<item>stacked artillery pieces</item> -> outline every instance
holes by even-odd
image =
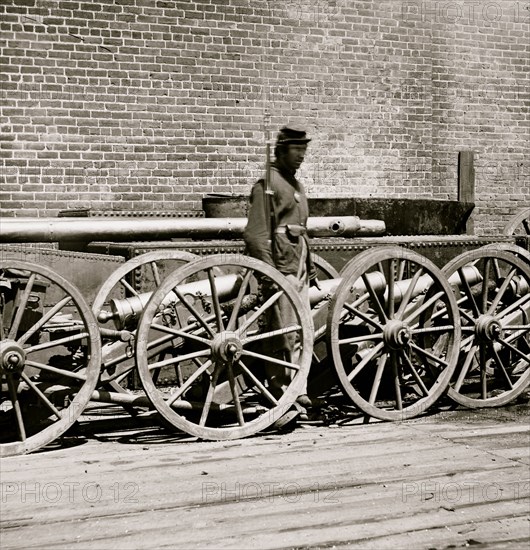
[[[468,408],[504,405],[523,393],[530,381],[530,253],[516,244],[498,243],[460,254],[441,269],[423,255],[401,247],[385,245],[359,253],[338,272],[329,263],[317,257],[322,289],[312,288],[310,311],[284,277],[269,265],[240,254],[221,254],[199,257],[183,250],[159,249],[134,258],[119,267],[100,289],[90,308],[76,286],[47,267],[23,261],[1,261],[1,339],[0,456],[31,452],[57,439],[77,420],[90,402],[119,404],[136,416],[156,412],[168,425],[203,439],[231,439],[249,436],[275,425],[293,406],[310,372],[309,387],[324,390],[336,384],[366,416],[384,420],[402,420],[422,414],[444,394]],[[12,219],[2,222],[3,242],[51,242],[71,237],[79,220],[31,220]],[[241,232],[245,220],[180,220],[169,229],[159,220],[151,223],[159,236],[192,230],[201,236]],[[383,229],[378,222],[343,219],[310,219],[309,231],[314,235],[336,236],[374,234]],[[292,312],[290,324],[276,330],[269,329],[281,300]],[[279,366],[293,374],[280,395],[269,383]],[[82,239],[116,237],[116,227],[96,236],[84,219]],[[150,273],[141,289],[135,288],[130,278],[141,269]],[[528,232],[528,209],[510,233]],[[129,230],[118,223],[125,239]]]

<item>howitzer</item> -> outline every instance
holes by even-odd
[[[169,423],[185,432],[212,440],[245,437],[271,425],[292,406],[309,371],[324,375],[327,368],[364,415],[396,421],[422,414],[451,384],[449,395],[466,406],[492,406],[510,401],[527,388],[530,377],[530,259],[523,249],[481,249],[461,255],[442,271],[420,254],[406,249],[386,246],[367,250],[352,258],[338,276],[336,272],[321,280],[321,291],[311,288],[312,313],[301,301],[284,276],[267,264],[238,254],[224,254],[198,259],[188,252],[157,250],[123,264],[102,288],[90,311],[83,297],[70,283],[40,265],[2,259],[0,283],[3,327],[0,351],[4,440],[0,445],[1,456],[28,452],[55,439],[75,421],[90,398],[130,407],[154,407]],[[297,320],[278,329],[268,328],[267,319],[281,295],[288,300]],[[269,366],[280,365],[292,371],[294,379],[280,396],[270,392]],[[126,275],[143,265],[152,268],[152,292],[142,294],[126,281]],[[297,353],[289,360],[276,353],[274,341],[294,335]],[[124,323],[135,316],[130,331],[98,326],[97,317]],[[168,270],[159,261],[182,261],[181,268]],[[260,295],[260,285],[267,279],[273,294]],[[135,392],[125,395],[131,378]],[[145,393],[138,394],[138,375]],[[319,392],[330,385],[317,382]]]
[[[240,238],[248,221],[244,218],[188,218],[166,219],[137,218],[132,219],[32,218],[5,218],[0,221],[0,242],[6,243],[37,242],[61,242],[109,240],[119,241],[150,240],[173,238]],[[343,216],[341,217],[312,217],[308,219],[308,235],[316,237],[333,237],[376,236],[384,234],[386,225],[381,220],[362,220],[356,216]]]
[[[121,299],[110,299],[110,312],[104,311],[98,312],[97,317],[100,322],[105,323],[112,320],[118,330],[134,326],[153,293],[147,292],[138,295]],[[234,274],[215,278],[215,284],[217,295],[221,301],[226,301],[234,298],[241,283],[241,277]],[[320,288],[314,287],[309,288],[309,298],[312,306],[316,305],[326,298],[331,296],[342,281],[341,277],[320,281]],[[178,288],[179,294],[197,298],[211,295],[210,281],[204,280],[185,284]],[[365,275],[372,289],[386,301],[388,297],[387,281],[384,274],[378,271],[374,271]],[[432,282],[432,278],[428,274],[419,277],[415,284],[413,298],[425,292]],[[412,279],[405,279],[395,283],[394,298],[398,304],[407,291]],[[473,266],[463,269],[464,276],[467,284],[474,285],[482,280],[480,274]],[[351,295],[366,293],[366,284],[359,280],[351,289]],[[162,305],[178,301],[176,289],[164,298]],[[460,278],[454,275],[448,280],[452,284],[458,284]]]
[[[357,374],[374,359],[374,350],[381,350],[380,346],[374,346],[378,338],[395,353],[411,344],[417,349],[426,346],[425,357],[432,363],[426,372],[442,367],[447,371],[442,382],[438,381],[431,388],[422,386],[425,395],[420,396],[424,406],[435,399],[450,373],[449,365],[454,365],[454,352],[468,353],[474,346],[472,339],[482,342],[493,341],[493,352],[517,365],[517,369],[524,371],[528,366],[528,351],[524,350],[529,335],[530,301],[529,276],[522,263],[512,259],[513,266],[508,261],[513,255],[492,250],[491,273],[475,258],[489,258],[487,250],[468,261],[465,254],[455,271],[448,273],[447,280],[438,280],[439,274],[419,255],[390,248],[388,261],[378,261],[378,251],[368,251],[353,259],[340,277],[321,280],[321,289],[310,288],[310,299],[312,307],[313,342],[320,347],[327,342],[328,352],[316,354],[322,364],[331,354],[340,355],[348,346],[352,347],[352,362],[359,364],[353,372]],[[502,306],[502,310],[497,316],[481,316],[474,327],[467,327],[461,347],[455,332],[458,324],[451,306],[453,292],[457,298],[458,307],[463,311],[476,301],[493,300],[493,305]],[[185,284],[181,287],[207,301],[211,299],[212,292],[204,280]],[[234,293],[224,294],[221,285],[217,287],[224,279],[216,277],[217,299],[226,315],[230,316],[233,309],[226,301],[234,299]],[[370,409],[372,414],[393,418],[393,412],[377,411],[367,395],[365,401],[355,394],[361,409]],[[113,309],[117,312],[131,312],[131,304],[145,304],[147,294],[140,300],[118,300]],[[513,385],[503,398],[509,399],[524,387],[528,376],[513,379]],[[148,345],[147,350],[151,357],[172,339],[170,334]],[[329,333],[332,327],[342,327],[344,332],[341,338]],[[407,412],[395,411],[400,416],[417,414],[420,408],[412,407]],[[197,335],[205,332],[195,322],[189,330]],[[383,323],[378,307],[385,310],[389,319]],[[175,288],[166,293],[173,302]],[[345,386],[354,382],[347,378],[353,374],[346,374]],[[137,307],[134,316],[139,319],[141,307]],[[165,296],[158,302],[162,307],[167,301]],[[469,323],[470,313],[465,313],[463,318]],[[407,361],[420,361],[412,355]],[[422,370],[427,367],[420,362],[418,368]],[[378,337],[377,332],[381,324],[383,330]],[[120,325],[119,314],[113,319]],[[217,396],[220,392],[219,387],[213,392]],[[374,303],[373,307],[365,309],[366,305]],[[400,320],[390,319],[397,314]],[[144,327],[149,319],[143,319]],[[412,370],[417,378],[421,375]],[[404,302],[403,311],[398,312]],[[451,347],[446,344],[454,340]]]

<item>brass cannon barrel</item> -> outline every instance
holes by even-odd
[[[120,330],[136,325],[141,314],[153,293],[148,292],[131,297],[110,301],[110,312],[103,311],[98,313],[98,320],[103,323],[113,320],[116,327]],[[241,283],[241,277],[236,274],[215,277],[215,285],[218,296],[221,300],[225,300],[235,297]],[[208,280],[203,280],[192,283],[189,283],[178,286],[179,293],[193,302],[195,297],[203,295],[211,295],[210,284]],[[163,305],[178,301],[177,295],[174,290],[168,294],[163,301]]]
[[[112,240],[116,241],[147,240],[174,238],[240,238],[248,221],[244,218],[171,218],[167,219],[139,218],[130,219],[66,218],[5,218],[0,221],[0,243],[81,241]],[[385,233],[385,222],[377,220],[362,220],[356,216],[338,216],[336,217],[312,217],[308,219],[308,235],[316,237],[330,237],[377,236]]]
[[[315,305],[326,297],[334,293],[336,289],[343,279],[340,278],[326,280],[320,281],[320,290],[315,287],[311,287],[309,291],[309,296],[311,305]],[[383,273],[379,271],[374,271],[366,274],[368,281],[376,293],[381,295],[385,304],[388,297],[388,292],[386,279]],[[464,277],[468,285],[474,285],[482,280],[482,276],[475,266],[467,266],[462,269]],[[422,275],[418,279],[415,285],[413,297],[417,296],[425,292],[429,288],[432,283],[432,278],[428,275]],[[396,281],[394,285],[394,300],[399,303],[405,294],[412,279],[405,279],[400,281]],[[362,280],[358,280],[351,288],[352,295],[356,293],[361,294],[366,292],[366,286]],[[460,277],[458,273],[452,275],[448,280],[451,285],[460,285]]]
[[[102,311],[98,313],[98,321],[105,323],[112,320],[119,330],[134,326],[137,322],[152,293],[148,292],[128,298],[110,300],[110,312]],[[242,279],[235,274],[216,277],[216,289],[220,299],[228,300],[234,297],[238,290]],[[309,291],[310,304],[314,306],[321,301],[335,292],[342,279],[338,278],[320,281],[320,290],[312,286]],[[190,297],[210,295],[211,291],[209,281],[203,280],[178,286],[180,294]],[[388,292],[385,276],[379,270],[367,274],[367,278],[375,292],[382,295],[386,301]],[[474,266],[463,268],[464,276],[469,285],[473,285],[481,280],[481,275]],[[416,283],[413,297],[422,294],[431,284],[432,280],[428,275],[420,276]],[[403,297],[412,279],[406,279],[395,283],[394,299],[399,302]],[[366,287],[360,279],[351,289],[351,294],[366,292]],[[162,303],[167,303],[178,300],[175,293],[171,291]],[[450,284],[458,284],[460,277],[456,274],[449,278]]]

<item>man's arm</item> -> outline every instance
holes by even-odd
[[[252,190],[248,215],[248,222],[244,234],[244,238],[248,254],[269,264],[275,266],[272,253],[272,249],[269,228],[269,221],[266,217],[268,211],[265,201],[270,200],[265,196],[264,189],[264,181],[260,180],[254,185]]]

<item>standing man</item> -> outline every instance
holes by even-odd
[[[244,234],[247,254],[265,262],[277,268],[299,292],[303,300],[309,304],[309,284],[318,284],[315,267],[311,259],[306,228],[309,212],[307,199],[303,186],[295,177],[295,173],[303,162],[310,139],[306,137],[306,131],[293,127],[283,127],[279,132],[274,150],[275,160],[269,166],[269,188],[271,195],[266,194],[266,179],[260,179],[254,186],[251,194],[247,225]],[[268,364],[266,368],[271,393],[279,397],[290,381],[290,370],[277,365]],[[295,321],[294,313],[287,300],[283,298],[276,309],[267,321],[273,330],[284,327]],[[295,343],[288,337],[274,351],[280,357],[291,362]],[[306,394],[305,389],[296,401],[303,407],[310,407],[316,405]]]

